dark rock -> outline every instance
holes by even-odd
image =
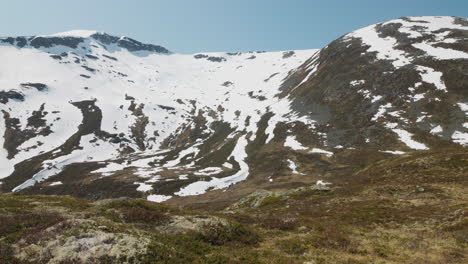
[[[57,60],[61,60],[63,58],[59,55],[50,55],[50,57]]]
[[[99,58],[96,56],[88,54],[85,55],[85,56],[90,59],[94,60],[98,60]]]
[[[103,54],[102,56],[109,59],[116,61],[119,59],[116,58],[111,56],[105,55]]]
[[[168,110],[172,111],[176,109],[173,107],[161,105],[158,105],[158,107],[162,108],[160,109]]]
[[[48,86],[44,84],[40,83],[21,83],[20,85],[25,88],[35,88],[39,91],[43,91],[49,88],[48,87]]]
[[[197,59],[208,58],[209,56],[205,54],[197,54],[193,56],[195,57],[193,58]]]
[[[211,56],[207,58],[208,61],[215,62],[223,62],[227,60],[223,57],[219,57]]]
[[[8,91],[0,91],[0,103],[6,104],[9,100],[9,99],[21,101],[24,101],[24,95],[19,92],[12,90]]]
[[[56,46],[64,46],[76,49],[80,43],[81,43],[85,40],[83,38],[73,37],[42,37],[38,36],[40,37],[35,37],[30,40],[30,45],[36,48],[50,48]]]
[[[294,54],[295,56],[295,52],[293,51],[286,51],[288,52],[283,52],[282,58],[284,59],[292,57]]]
[[[229,81],[227,81],[222,84],[220,85],[227,87],[231,86],[232,84],[233,86],[233,83]]]
[[[88,71],[93,73],[97,71],[96,70],[87,66],[83,65],[81,67]]]
[[[123,38],[113,36],[103,33],[94,33],[91,37],[97,40],[106,45],[115,44],[120,47],[126,49],[131,52],[140,51],[145,51],[165,54],[170,53],[167,49],[159,45],[145,44],[130,38],[126,37],[121,37]]]

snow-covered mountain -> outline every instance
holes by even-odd
[[[142,196],[154,201],[202,194],[211,190],[247,192],[260,186],[282,186],[294,183],[304,183],[341,176],[357,169],[367,161],[416,150],[468,144],[468,22],[466,18],[442,17],[412,17],[394,20],[364,28],[343,36],[322,49],[268,52],[176,54],[161,46],[144,44],[127,37],[119,37],[92,31],[73,31],[44,36],[0,38],[0,109],[3,113],[0,125],[0,188],[5,192],[68,194],[94,199],[123,196]]]

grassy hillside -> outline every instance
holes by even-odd
[[[229,263],[467,263],[468,241],[468,149],[457,148],[434,151],[415,152],[377,162],[354,174],[342,178],[331,186],[308,186],[280,191],[257,191],[224,209],[215,211],[204,208],[195,211],[134,199],[116,199],[93,202],[64,196],[33,196],[4,194],[0,195],[0,263]]]

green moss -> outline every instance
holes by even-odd
[[[24,197],[16,195],[11,195],[7,194],[5,195],[1,195],[0,198],[0,209],[3,210],[8,210],[23,209],[21,210],[33,208],[34,205],[31,205],[30,202],[25,199],[27,197]]]
[[[49,203],[53,204],[73,210],[78,211],[84,210],[90,207],[91,205],[91,201],[67,196],[40,196],[36,198],[36,199],[45,203]]]
[[[263,199],[260,205],[260,207],[277,206],[283,204],[284,201],[282,197],[271,195],[273,196],[268,196]]]

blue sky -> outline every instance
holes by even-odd
[[[0,0],[0,36],[47,34],[77,29],[91,29],[119,35],[125,35],[144,42],[162,45],[175,52],[184,53],[193,53],[203,51],[222,51],[279,50],[321,48],[331,41],[346,33],[367,25],[395,18],[406,16],[435,15],[468,16],[468,1],[464,0],[379,0],[317,0],[196,0],[81,0],[77,1],[59,0]]]

